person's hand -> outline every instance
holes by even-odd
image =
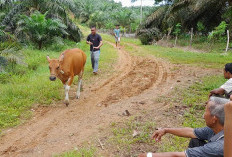
[[[166,133],[165,129],[159,129],[153,133],[152,138],[153,139],[157,141],[155,142],[160,142],[161,141],[161,137],[166,134]]]
[[[99,49],[99,47],[93,47],[93,49]]]
[[[214,94],[210,92],[208,96],[209,99],[210,97]]]
[[[88,43],[91,45],[93,45],[93,43],[91,42]]]

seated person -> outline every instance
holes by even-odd
[[[168,133],[171,134],[181,137],[192,138],[190,142],[189,147],[186,151],[182,152],[176,152],[154,153],[150,153],[140,154],[139,157],[223,157],[224,136],[224,119],[225,115],[224,110],[224,104],[228,103],[230,101],[227,99],[216,97],[211,97],[209,101],[207,102],[206,109],[204,115],[204,117],[207,127],[194,129],[192,128],[168,128],[160,129],[154,132],[152,136],[152,138],[159,142],[160,140],[161,142],[161,137]]]
[[[232,94],[232,63],[228,63],[225,65],[224,72],[224,77],[225,79],[229,79],[226,83],[221,86],[220,88],[212,90],[209,95],[209,97],[213,95],[220,96],[226,95],[225,96],[225,98],[229,99],[231,94]]]
[[[232,111],[232,96],[231,94],[230,99],[231,101],[225,105],[225,128],[224,126],[225,134],[224,149],[224,156],[227,157],[232,157],[232,138],[231,140],[232,134],[232,113],[231,115]]]

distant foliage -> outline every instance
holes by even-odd
[[[202,32],[201,33],[205,31],[205,27],[203,23],[199,21],[197,24],[197,28],[198,32]]]
[[[163,38],[166,34],[167,36],[168,28],[173,28],[179,23],[181,23],[182,29],[182,33],[189,33],[192,27],[195,34],[196,30],[197,31],[205,36],[209,32],[210,32],[224,20],[229,26],[230,31],[232,31],[232,17],[231,19],[232,11],[232,4],[231,0],[219,0],[221,1],[215,0],[176,0],[170,1],[166,0],[165,2],[161,0],[156,0],[160,5],[146,20],[139,28],[137,32],[138,36],[143,36],[141,32],[147,32],[143,30],[149,30],[154,28],[159,30]],[[217,33],[213,33],[212,38],[214,35],[218,41],[220,37],[218,30],[215,30]],[[157,35],[155,38],[160,39]]]
[[[117,3],[112,0],[74,0],[75,3],[77,8],[77,18],[79,18],[81,23],[85,23],[89,26],[95,25],[96,26],[101,29],[112,29],[114,28],[116,24],[118,24],[125,28],[127,32],[135,32],[139,25],[140,21],[140,7],[122,7],[122,3]],[[145,7],[143,8],[144,12],[144,16],[143,14],[144,19],[144,21],[149,14],[153,11],[154,11],[155,7]]]
[[[208,37],[210,40],[217,41],[226,41],[226,36],[225,36],[227,25],[225,21],[223,21],[218,25],[220,26],[215,27],[215,29],[210,33]]]
[[[138,35],[140,40],[141,40],[142,44],[146,45],[151,44],[153,40],[159,40],[157,39],[161,38],[161,32],[158,32],[160,31],[156,28],[151,28],[153,29],[148,29],[140,30],[140,32],[136,35]]]
[[[181,33],[181,24],[179,23],[177,24],[176,25],[173,33],[176,37],[177,36]]]
[[[20,38],[27,38],[31,41],[38,45],[38,48],[41,49],[43,44],[54,39],[54,37],[61,37],[69,34],[66,32],[67,27],[66,25],[62,23],[62,21],[58,19],[54,19],[46,18],[46,14],[41,14],[40,12],[36,11],[35,13],[31,14],[31,16],[22,15],[19,20],[17,29],[16,30],[17,34],[19,37]]]
[[[4,27],[4,32],[9,32],[14,35],[19,35],[17,31],[16,33],[16,28],[18,28],[18,23],[22,16],[29,16],[35,12],[38,11],[42,14],[46,14],[46,18],[51,19],[58,19],[64,24],[67,26],[65,31],[70,35],[64,36],[63,37],[63,38],[70,39],[76,42],[79,42],[81,38],[81,33],[78,27],[73,23],[70,15],[76,15],[77,17],[77,8],[74,2],[73,1],[63,0],[17,0],[19,1],[11,0],[1,0],[0,3],[0,28]]]

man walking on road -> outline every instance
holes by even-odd
[[[116,45],[116,47],[120,47],[120,30],[119,25],[116,25],[116,28],[114,29],[114,33]]]
[[[100,56],[100,47],[103,45],[101,36],[95,32],[98,32],[96,31],[96,27],[94,26],[92,26],[91,29],[91,34],[88,35],[86,43],[90,45],[91,59],[91,60],[93,71],[94,74],[97,75],[98,71],[99,60]]]

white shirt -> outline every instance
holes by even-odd
[[[221,89],[222,87],[225,91],[226,94],[227,92],[227,94],[231,92],[232,90],[232,78],[230,78],[227,82],[220,87]]]

